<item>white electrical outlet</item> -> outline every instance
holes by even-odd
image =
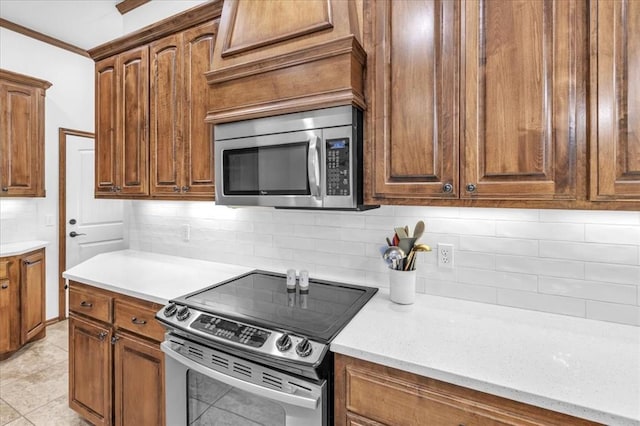
[[[437,249],[438,261],[438,266],[444,268],[453,268],[454,262],[454,248],[453,244],[448,244],[438,243]]]
[[[182,237],[183,241],[187,242],[190,241],[190,225],[188,224],[183,224],[181,228],[182,233]]]

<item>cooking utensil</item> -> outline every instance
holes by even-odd
[[[406,231],[404,227],[396,227],[394,229],[398,238],[402,239],[403,238],[407,238],[408,236]]]
[[[409,255],[407,261],[405,265],[405,270],[411,270],[415,269],[415,265],[416,257],[415,253],[420,252],[427,252],[431,251],[431,247],[425,244],[417,244],[413,246],[412,250]]]
[[[388,237],[386,237],[386,241],[388,245],[388,246],[392,246],[393,245],[391,241]]]
[[[401,238],[397,246],[401,248],[405,253],[409,253],[412,249],[416,241],[416,238],[410,237],[406,237],[408,238]]]
[[[383,258],[388,265],[392,269],[397,270],[402,261],[405,256],[405,252],[397,246],[389,246],[383,254]]]
[[[415,228],[414,227],[413,237],[417,239],[419,239],[423,234],[425,229],[425,225],[423,221],[421,220],[417,222]]]

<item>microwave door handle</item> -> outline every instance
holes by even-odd
[[[319,186],[320,176],[319,151],[318,150],[319,146],[318,142],[320,138],[314,135],[310,138],[309,142],[308,161],[308,177],[311,195],[317,198],[321,197],[320,196],[320,184]]]

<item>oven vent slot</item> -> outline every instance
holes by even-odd
[[[211,354],[211,364],[219,366],[225,369],[229,369],[229,360],[223,357],[219,356],[215,354]]]
[[[312,389],[306,386],[301,385],[301,384],[289,381],[288,384],[290,385],[306,391],[311,392],[312,392]]]
[[[262,383],[270,386],[281,390],[282,388],[282,379],[279,377],[263,372],[262,377]]]
[[[192,346],[188,346],[188,352],[191,357],[194,357],[199,359],[203,361],[204,357],[202,350],[199,349]]]
[[[243,375],[247,377],[252,377],[252,368],[249,366],[244,365],[237,362],[234,362],[233,367],[233,372],[234,372],[238,374]]]

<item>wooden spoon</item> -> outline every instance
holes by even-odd
[[[417,222],[415,228],[414,227],[413,237],[417,239],[419,239],[423,234],[425,230],[425,225],[423,221],[421,220]]]

